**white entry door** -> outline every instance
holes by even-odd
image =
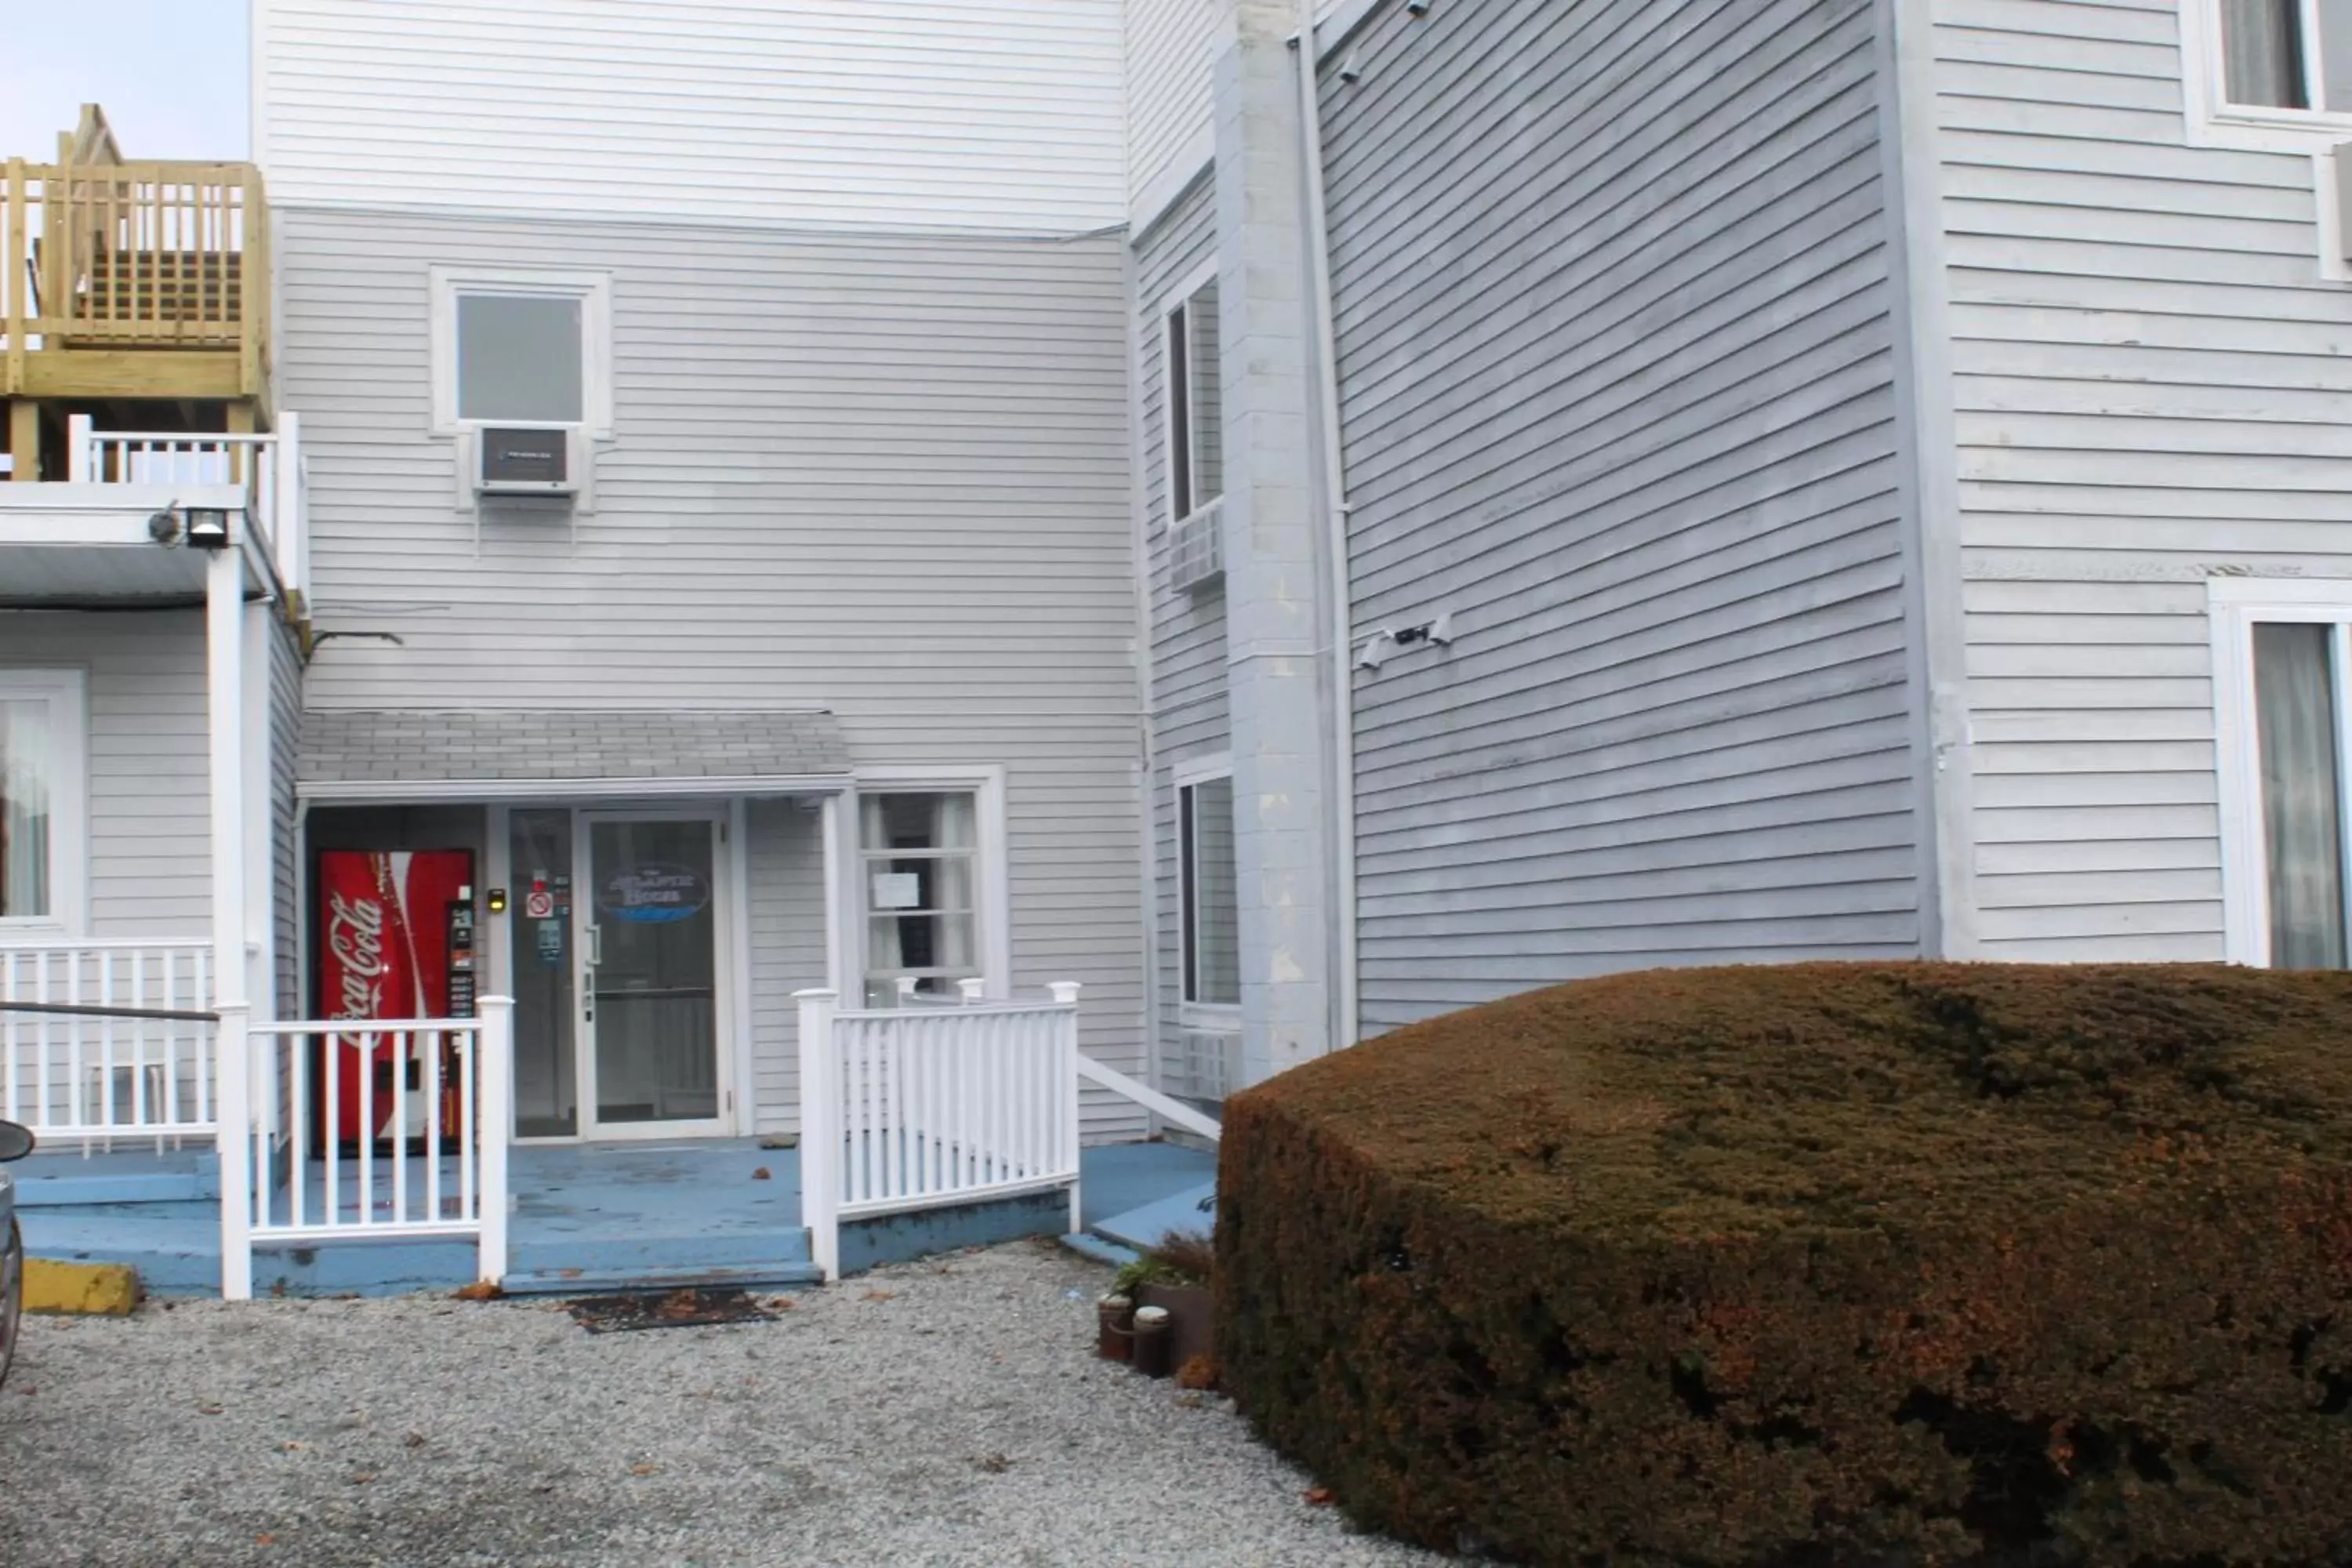
[[[719,1135],[731,1131],[731,1084],[720,1037],[725,1008],[729,903],[719,876],[719,815],[696,812],[582,812],[577,814],[576,861],[586,872],[574,908],[577,929],[580,1069],[583,1136],[605,1139]]]

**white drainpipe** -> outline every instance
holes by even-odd
[[[1306,192],[1307,276],[1316,323],[1329,572],[1330,624],[1328,639],[1333,682],[1334,874],[1337,922],[1336,991],[1339,1047],[1352,1046],[1359,1038],[1355,754],[1352,718],[1353,637],[1346,475],[1341,442],[1336,338],[1318,91],[1318,0],[1298,0],[1297,56]]]

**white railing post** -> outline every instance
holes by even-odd
[[[303,491],[299,415],[282,411],[278,416],[272,478],[271,541],[278,574],[283,586],[295,593],[306,593]]]
[[[1061,1087],[1058,1107],[1060,1137],[1055,1153],[1063,1168],[1072,1173],[1069,1190],[1070,1231],[1074,1236],[1083,1230],[1080,1179],[1080,1097],[1078,1066],[1077,1005],[1081,985],[1074,982],[1056,982],[1048,985],[1055,1005],[1066,1010],[1059,1023],[1060,1041],[1058,1076]]]
[[[480,998],[477,1067],[479,1105],[476,1131],[479,1151],[479,1279],[493,1285],[502,1280],[508,1263],[508,1152],[511,1133],[511,1036],[513,999],[496,995]],[[427,1115],[438,1115],[438,1107],[430,1107]]]
[[[69,481],[79,483],[97,482],[104,476],[92,470],[93,419],[88,415],[73,415],[68,420],[68,475]]]
[[[834,1028],[840,994],[828,988],[797,991],[800,1075],[800,1155],[803,1222],[810,1236],[813,1258],[826,1283],[839,1279],[838,1214],[841,1197],[838,1164],[843,1132],[838,1124],[840,1095],[835,1070],[838,1055]]]
[[[982,978],[965,978],[957,982],[961,1005],[978,1005],[985,1000],[986,981]]]
[[[243,1002],[226,1002],[216,1005],[217,1022],[215,1027],[216,1145],[221,1209],[221,1273],[223,1300],[249,1300],[253,1294],[251,1234],[257,1191],[252,1162],[251,1047],[247,1028],[249,1007]]]

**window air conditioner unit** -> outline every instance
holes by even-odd
[[[478,430],[475,444],[475,489],[478,495],[568,496],[579,493],[578,440],[575,431],[558,427],[489,426]]]

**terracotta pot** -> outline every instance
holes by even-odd
[[[1213,1292],[1206,1286],[1172,1286],[1147,1282],[1135,1288],[1134,1298],[1137,1307],[1150,1305],[1167,1308],[1171,1317],[1171,1370],[1180,1370],[1195,1355],[1214,1355]]]

